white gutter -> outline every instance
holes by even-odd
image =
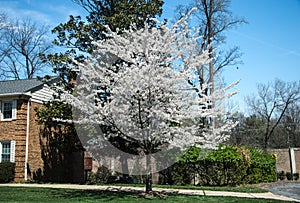
[[[28,166],[27,168],[28,164],[28,157],[29,145],[28,147],[29,143],[29,133],[30,127],[29,129],[30,125],[29,127],[30,121],[30,104],[31,98],[28,99],[27,108],[27,118],[26,133],[26,143],[25,158],[25,168],[24,177],[25,181],[27,180]]]
[[[30,92],[24,92],[22,93],[8,93],[0,94],[0,97],[15,97],[24,95],[25,96],[30,96]]]
[[[7,97],[16,96],[25,95],[29,96],[31,94],[27,92],[22,92],[24,93],[8,93],[0,94],[0,97]]]

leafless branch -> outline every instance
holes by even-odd
[[[31,78],[38,75],[42,73],[48,65],[40,56],[42,54],[47,54],[51,52],[52,46],[50,39],[47,36],[49,29],[44,26],[39,26],[34,23],[32,23],[30,19],[21,20],[5,20],[6,27],[1,31],[2,36],[1,47],[1,53],[2,53],[0,70],[2,79],[5,78],[21,79],[22,78]]]
[[[294,104],[299,101],[300,97],[300,82],[285,82],[281,80],[277,79],[273,83],[263,84],[258,84],[258,96],[247,97],[246,102],[249,106],[253,113],[264,119],[266,124],[264,136],[264,148],[268,148],[269,141],[278,125],[279,125],[290,105]]]

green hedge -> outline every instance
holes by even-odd
[[[1,164],[0,162],[0,183],[7,183],[12,182],[14,181],[15,167],[15,163],[6,162],[2,162]]]
[[[179,159],[173,166],[160,172],[160,184],[168,184],[185,185],[193,183],[194,174],[198,174],[198,185],[217,186],[226,186],[228,185],[233,186],[242,184],[266,182],[271,182],[276,181],[276,159],[270,155],[258,150],[243,147],[227,146],[223,145],[216,149],[208,152],[198,149],[197,151],[194,147],[189,149],[186,154]]]
[[[206,157],[198,162],[199,166],[198,172],[200,177],[200,183],[198,184],[205,185],[216,185],[220,186],[227,185],[237,185],[245,183],[245,178],[248,176],[247,171],[250,165],[249,158],[250,157],[249,152],[246,148],[240,147],[224,146],[220,146],[218,149],[214,150]]]
[[[249,166],[248,172],[247,183],[255,183],[268,182],[272,182],[276,181],[276,159],[271,155],[258,150],[250,149],[251,161],[250,168]]]

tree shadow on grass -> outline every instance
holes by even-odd
[[[137,199],[137,197],[140,192],[134,191],[112,191],[104,190],[106,191],[100,190],[74,190],[68,189],[70,190],[66,190],[63,192],[59,192],[57,193],[53,191],[53,192],[57,194],[52,194],[60,198],[69,199],[67,200],[75,199],[96,200],[109,201],[121,199],[123,200],[127,198],[129,199],[136,197]]]

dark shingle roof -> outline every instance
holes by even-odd
[[[43,83],[40,79],[25,79],[23,80],[14,80],[0,81],[0,95],[11,94],[22,94],[30,91],[37,88],[42,87]]]

